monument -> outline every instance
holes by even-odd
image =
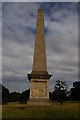
[[[40,106],[47,105],[47,106],[51,105],[49,98],[49,80],[52,75],[50,75],[47,71],[46,56],[45,42],[45,38],[44,23],[44,13],[42,9],[38,9],[37,20],[36,30],[35,43],[34,55],[33,62],[33,66],[31,74],[28,74],[28,78],[30,82],[30,97],[28,101],[28,105],[36,105]]]

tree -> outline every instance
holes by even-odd
[[[2,102],[3,104],[7,104],[9,102],[21,102],[22,103],[27,102],[28,98],[29,100],[30,89],[22,92],[23,93],[12,92],[10,93],[8,89],[2,85],[2,87],[0,84],[0,94],[3,94],[2,95]],[[0,98],[0,102],[1,104],[1,100]],[[1,95],[0,96],[1,99]]]
[[[21,93],[13,92],[11,94],[10,92],[10,97],[9,102],[15,102],[20,101],[21,97]]]
[[[2,85],[0,83],[0,106],[2,103]]]
[[[21,94],[21,97],[20,102],[25,103],[26,103],[29,98],[30,93],[30,89],[25,91],[24,90]]]
[[[66,83],[66,81],[62,81],[58,80],[56,81],[56,85],[55,85],[53,93],[52,92],[53,98],[51,99],[56,100],[62,104],[63,104],[63,101],[66,100],[67,96],[67,87],[68,87]]]
[[[2,104],[7,104],[7,102],[8,102],[10,97],[10,93],[9,90],[2,85]]]
[[[70,100],[75,100],[80,101],[80,82],[78,81],[77,81],[73,83],[73,88],[71,88],[70,93],[70,97],[69,95]]]

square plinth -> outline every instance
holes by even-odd
[[[29,106],[51,106],[51,103],[49,99],[49,80],[47,79],[31,79],[30,82],[30,97],[27,103]]]
[[[31,79],[30,84],[30,99],[49,99],[49,81],[48,80],[38,79]]]

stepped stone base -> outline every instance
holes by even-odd
[[[27,103],[28,106],[33,106],[31,107],[37,106],[38,107],[47,106],[51,106],[51,101],[48,99],[29,99]]]

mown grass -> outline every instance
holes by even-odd
[[[0,120],[1,120],[2,116],[2,105],[0,105]]]
[[[31,108],[26,105],[28,104],[13,103],[8,103],[7,105],[3,105],[2,108],[2,118],[65,118],[64,120],[67,118],[72,118],[70,119],[77,118],[78,118],[79,111],[78,108],[78,103],[74,102],[76,103],[70,102],[66,102],[62,105],[56,102],[53,102],[51,107],[44,107],[38,108],[34,107],[36,108]]]

